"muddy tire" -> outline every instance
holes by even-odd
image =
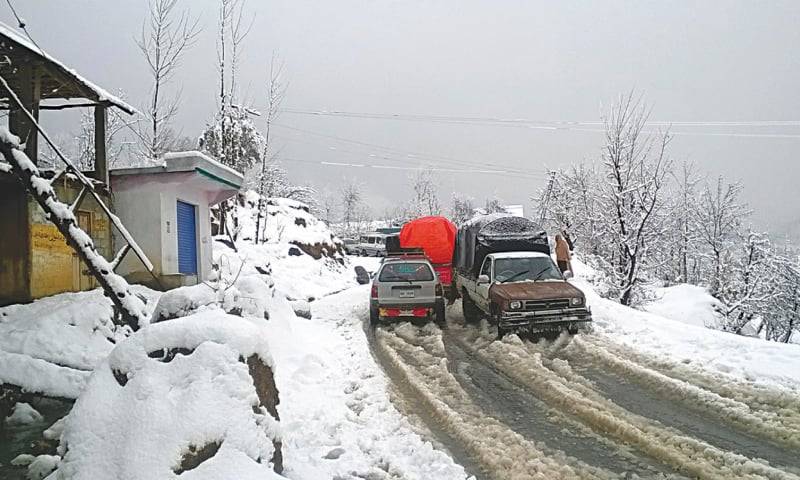
[[[497,338],[498,340],[502,340],[504,336],[511,332],[511,331],[498,325],[497,329],[498,335],[497,333]]]
[[[377,309],[371,308],[370,309],[370,325],[373,327],[377,326],[380,322],[379,314],[378,313]]]
[[[466,291],[462,293],[462,307],[464,319],[466,324],[475,324],[479,322],[480,316],[478,307],[477,307]]]
[[[446,318],[444,302],[438,303],[435,308],[434,319],[435,323],[441,328],[446,327]]]

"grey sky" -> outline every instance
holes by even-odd
[[[289,87],[284,107],[362,112],[493,117],[594,122],[619,93],[637,89],[653,107],[653,120],[700,121],[800,120],[800,2],[702,1],[563,2],[464,0],[355,1],[250,0],[246,8],[256,16],[240,74],[243,96],[262,108],[270,53],[277,49],[285,62]],[[542,186],[544,170],[598,157],[602,139],[599,133],[295,115],[284,113],[278,123],[305,130],[475,163],[485,162],[533,171],[533,177],[441,173],[441,197],[447,204],[454,189],[482,200],[489,194],[530,208],[529,196]],[[16,0],[16,6],[37,41],[58,58],[108,89],[123,88],[132,104],[142,104],[149,87],[142,58],[133,41],[146,14],[146,1]],[[743,181],[758,226],[800,234],[800,165],[800,138],[697,136],[678,136],[671,145],[674,158],[693,160],[705,173]],[[368,156],[377,150],[277,127],[276,135],[292,179],[335,191],[344,177],[362,181],[375,214],[408,196],[408,172],[321,165],[315,162],[400,164],[401,157],[384,159]],[[177,125],[187,135],[196,136],[215,109],[216,90],[214,33],[218,2],[210,0],[183,0],[182,5],[201,17],[204,30],[197,44],[185,57],[174,86],[182,88],[183,102]],[[675,127],[676,131],[800,134],[800,128],[726,127]],[[2,21],[14,26],[8,7],[0,8]],[[405,158],[414,167],[421,161]],[[64,120],[53,125],[65,129]]]

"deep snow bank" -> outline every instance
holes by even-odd
[[[674,286],[656,288],[653,293],[656,299],[642,306],[644,310],[672,320],[691,325],[713,328],[719,325],[722,319],[717,308],[721,306],[720,302],[711,295],[705,287],[687,284],[679,284]]]
[[[421,437],[390,401],[388,380],[370,352],[369,343],[364,332],[364,322],[367,316],[369,286],[361,286],[311,303],[313,317],[310,321],[287,315],[277,315],[267,325],[272,345],[272,353],[278,368],[276,372],[281,398],[280,410],[284,434],[287,477],[295,479],[357,479],[460,480],[466,477],[464,470],[449,456]]]
[[[209,309],[188,316],[151,325],[139,331],[116,347],[95,371],[85,391],[79,398],[66,420],[58,453],[63,457],[58,473],[61,477],[76,479],[128,478],[133,479],[176,478],[279,478],[272,472],[270,464],[275,452],[272,441],[280,439],[280,426],[263,402],[255,380],[254,365],[258,363],[271,368],[272,362],[263,325],[225,313],[220,309]]]
[[[266,217],[261,220],[261,243],[254,244],[256,227],[258,195],[251,190],[239,197],[234,212],[238,225],[236,247],[237,253],[233,251],[226,237],[218,237],[214,247],[215,261],[223,271],[235,275],[241,264],[241,259],[245,261],[244,274],[249,270],[272,273],[276,288],[292,299],[313,300],[356,285],[353,269],[344,253],[343,244],[324,223],[311,214],[308,207],[302,203],[287,199],[271,198],[266,199]]]
[[[104,359],[117,343],[131,334],[129,327],[116,327],[112,322],[113,306],[100,289],[76,293],[66,293],[40,299],[28,304],[11,305],[0,309],[0,385],[9,384],[17,386],[28,392],[37,393],[55,397],[76,398],[82,389],[92,370]],[[132,286],[133,292],[147,298],[147,307],[151,312],[160,293],[141,286]]]
[[[636,310],[599,296],[588,279],[596,278],[596,273],[579,259],[573,258],[574,283],[583,290],[592,309],[594,320],[594,330],[605,337],[608,342],[621,343],[633,349],[670,362],[681,363],[694,369],[722,374],[746,381],[793,389],[800,389],[800,345],[776,343],[715,330],[672,319],[653,313]],[[680,289],[669,293],[678,296],[676,301],[674,296],[670,305],[661,304],[662,311],[674,317],[681,315],[681,308],[685,306],[698,307],[701,296],[694,292],[688,297],[680,297]]]

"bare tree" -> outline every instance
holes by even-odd
[[[362,192],[361,185],[354,180],[345,183],[340,189],[340,196],[342,207],[342,220],[345,230],[349,233],[353,225],[358,219],[359,214],[358,209],[362,201]]]
[[[263,206],[265,190],[266,185],[271,181],[270,171],[267,163],[275,157],[271,150],[270,135],[271,126],[273,122],[277,117],[279,109],[285,95],[286,88],[281,79],[283,68],[283,63],[277,60],[276,54],[273,52],[270,63],[268,91],[267,92],[267,106],[266,123],[264,139],[264,148],[261,158],[261,168],[258,191],[259,195],[259,202],[258,209],[259,215],[257,219],[256,231],[259,231],[259,224],[261,220],[261,213]],[[255,242],[258,243],[258,237]]]
[[[672,174],[677,186],[677,196],[673,217],[675,221],[677,236],[677,241],[675,245],[675,249],[677,260],[675,267],[675,282],[691,282],[693,277],[696,280],[698,257],[691,252],[698,250],[695,245],[697,238],[696,226],[693,222],[696,220],[697,200],[696,188],[701,179],[697,174],[694,163],[684,162],[680,170]],[[690,256],[694,264],[690,271]]]
[[[336,208],[336,200],[334,196],[334,193],[327,189],[325,189],[320,193],[319,200],[317,203],[316,213],[325,224],[330,227],[331,224],[335,222]]]
[[[424,169],[418,171],[412,178],[412,186],[414,193],[411,206],[412,210],[416,216],[433,215],[440,215],[441,209],[436,190],[438,180],[433,170],[428,169]]]
[[[795,333],[800,334],[800,258],[795,256],[787,255],[778,258],[774,265],[778,274],[777,279],[775,302],[773,302],[775,308],[769,314],[765,316],[768,329],[765,338],[779,341],[785,343],[789,343]]]
[[[727,273],[727,265],[731,260],[730,252],[736,245],[737,234],[741,225],[741,221],[750,213],[746,206],[738,201],[738,197],[743,187],[739,183],[725,184],[722,177],[718,177],[716,184],[712,186],[705,184],[696,213],[697,234],[704,247],[708,249],[711,265],[711,270],[706,276],[710,281],[710,288],[712,295],[717,296],[721,294],[723,283],[723,278]]]
[[[746,326],[753,320],[760,316],[772,316],[776,314],[774,307],[776,286],[769,280],[773,273],[773,255],[766,235],[748,230],[737,239],[730,264],[726,266],[724,277],[720,278],[715,295],[722,303],[721,312],[725,318],[724,329],[742,335]]]
[[[452,221],[457,225],[460,225],[469,220],[475,215],[475,209],[474,200],[470,197],[460,195],[454,192],[452,196],[450,216]]]
[[[660,217],[664,203],[666,177],[670,169],[671,161],[667,155],[667,148],[671,138],[667,133],[657,136],[645,134],[644,129],[649,113],[645,106],[631,93],[620,98],[605,121],[606,143],[602,157],[602,171],[605,177],[602,189],[600,214],[603,224],[613,242],[614,250],[612,256],[619,289],[619,299],[622,304],[629,305],[633,298],[635,288],[640,281],[639,274],[648,260],[648,249],[651,243],[656,243],[667,227]]]
[[[153,81],[149,103],[144,110],[149,128],[140,129],[138,134],[143,144],[143,155],[154,160],[169,149],[174,138],[174,134],[169,126],[177,111],[180,98],[180,92],[169,99],[163,91],[179,66],[182,55],[195,42],[200,30],[197,19],[192,19],[186,11],[176,12],[177,0],[151,0],[149,16],[143,25],[141,35],[137,43],[147,62]]]

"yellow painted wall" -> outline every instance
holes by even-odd
[[[96,283],[91,276],[81,275],[87,268],[78,258],[59,231],[47,218],[44,212],[33,199],[29,199],[30,223],[30,293],[32,299],[69,291],[87,290],[95,287]],[[99,253],[107,258],[111,253],[111,242],[110,221],[94,199],[87,195],[79,208],[83,212],[91,212],[90,235]],[[64,179],[54,184],[57,197],[64,203],[72,203],[80,190],[75,182]]]
[[[33,223],[30,227],[31,267],[30,276],[32,297],[37,298],[63,292],[74,290],[74,275],[75,269],[73,257],[73,251],[66,243],[65,239],[53,224],[43,224]]]

